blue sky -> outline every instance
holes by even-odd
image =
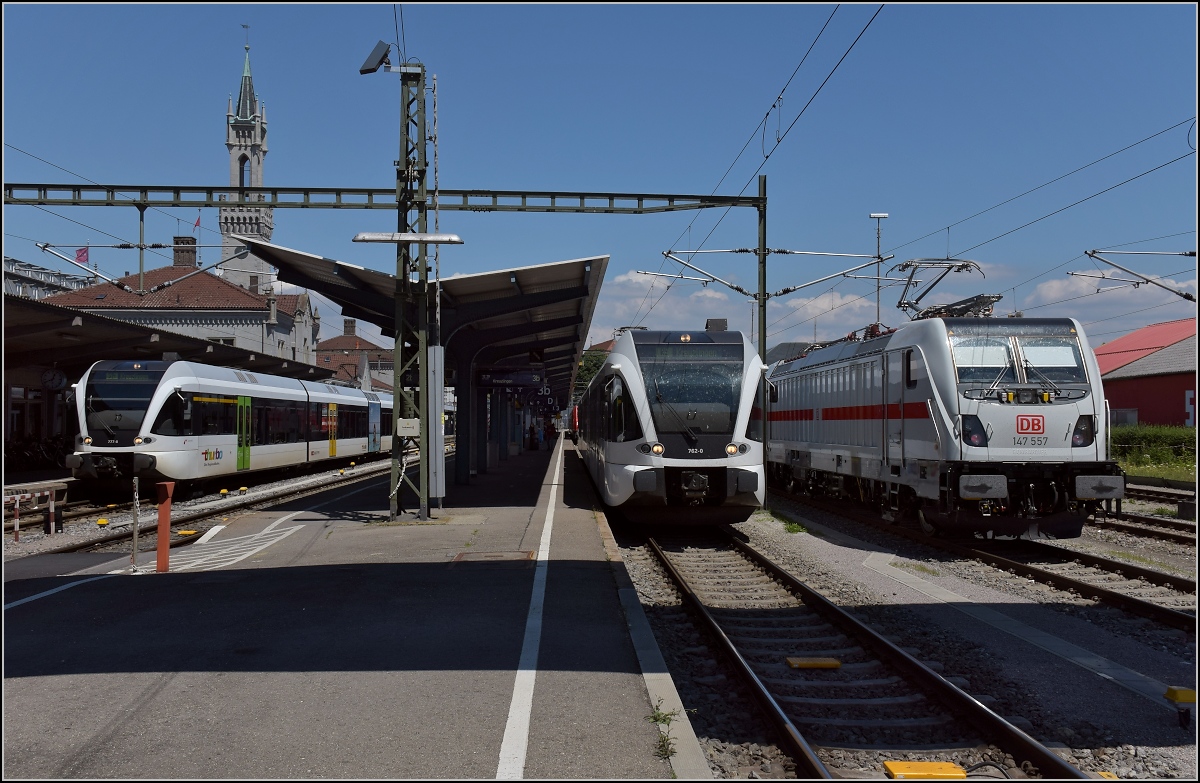
[[[439,182],[443,188],[737,195],[757,193],[756,174],[766,174],[768,247],[872,255],[876,248],[874,212],[882,212],[882,250],[894,260],[952,255],[977,260],[985,273],[950,275],[924,303],[946,302],[983,292],[1004,295],[995,312],[1078,317],[1097,345],[1148,323],[1196,316],[1195,305],[1152,285],[1122,286],[1066,273],[1115,271],[1083,255],[1095,248],[1176,252],[1196,250],[1196,8],[1193,4],[1085,5],[886,5],[789,5],[240,5],[4,5],[4,182],[216,186],[229,183],[224,111],[241,78],[247,23],[253,79],[270,127],[265,184],[287,187],[393,187],[398,143],[398,77],[382,72],[362,77],[357,70],[377,40],[397,42],[437,80]],[[716,316],[747,332],[755,322],[753,303],[728,288],[637,274],[693,272],[663,259],[663,250],[749,248],[757,243],[757,214],[746,208],[637,216],[441,213],[440,230],[459,234],[466,244],[441,249],[442,274],[467,274],[604,254],[612,256],[588,341],[608,340],[616,327],[697,328]],[[34,241],[69,246],[138,241],[136,209],[4,207],[4,255],[63,271],[79,271],[34,247]],[[840,278],[768,301],[768,343],[838,337],[875,321],[875,282]],[[385,212],[278,209],[272,242],[387,272],[395,270],[390,246],[351,244],[355,232],[395,230]],[[861,264],[853,258],[772,255],[768,263],[768,293]],[[1109,258],[1195,295],[1196,258],[1138,255]],[[691,260],[717,277],[757,291],[754,256],[706,253]],[[191,233],[196,209],[147,211],[147,243]],[[96,248],[90,257],[109,276],[137,270],[137,251]],[[908,318],[895,307],[899,288],[884,288],[882,322],[894,326]],[[341,333],[337,307],[322,303],[323,338]],[[219,244],[215,210],[203,210],[201,242]],[[169,263],[166,257],[147,256],[147,268]]]

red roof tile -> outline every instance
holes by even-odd
[[[204,271],[156,292],[144,295],[128,292],[107,282],[47,297],[43,300],[55,305],[84,309],[161,309],[218,310],[267,310],[267,299]],[[188,267],[166,266],[145,271],[143,276],[146,289],[177,279],[195,270]],[[119,282],[134,289],[138,288],[138,275],[134,274],[119,278]]]
[[[1149,325],[1096,348],[1095,352],[1102,376],[1106,374],[1196,334],[1197,327],[1196,319],[1189,318]]]

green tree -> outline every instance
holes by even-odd
[[[609,352],[597,350],[585,350],[574,383],[572,394],[572,401],[576,400],[585,390],[592,379],[603,365]]]

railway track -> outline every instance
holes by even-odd
[[[132,501],[123,503],[99,505],[83,501],[68,501],[56,505],[56,515],[61,522],[119,514],[132,509]],[[21,511],[20,518],[21,527],[28,530],[42,527],[45,522],[47,511],[45,502],[34,508],[26,508]],[[3,531],[10,532],[14,530],[16,523],[11,509],[5,509]],[[348,465],[366,466],[379,461],[388,461],[388,455],[384,455],[376,460],[352,462]],[[454,454],[454,437],[447,438],[446,455]],[[409,448],[404,454],[411,459],[419,453],[416,449]],[[242,479],[235,475],[229,478],[230,484],[235,484]],[[148,497],[152,496],[153,487],[148,487]],[[331,466],[325,465],[320,470],[328,470]]]
[[[1195,521],[1175,519],[1164,517],[1123,512],[1117,515],[1090,519],[1088,524],[1100,530],[1113,530],[1134,535],[1171,541],[1196,547],[1197,533],[1197,526]]]
[[[1135,484],[1126,484],[1125,491],[1126,499],[1150,502],[1176,503],[1190,501],[1195,502],[1195,491]]]
[[[1192,633],[1196,632],[1196,584],[1194,580],[1057,546],[1027,541],[988,541],[969,539],[958,541],[941,537],[930,537],[914,527],[887,523],[878,517],[865,511],[809,497],[771,490],[780,496],[915,541],[960,557],[982,561],[996,567],[1081,596],[1093,599],[1145,618]]]
[[[344,472],[340,470],[324,479],[298,486],[292,482],[267,491],[226,497],[214,496],[192,508],[182,508],[171,515],[172,539],[169,546],[173,548],[193,543],[201,538],[201,534],[234,511],[252,508],[263,508],[294,500],[334,488],[381,476],[390,470],[391,460],[380,459]],[[56,548],[44,550],[39,554],[54,554],[89,551],[127,551],[135,529],[131,522],[124,522],[118,531],[103,535],[97,535]],[[143,521],[138,532],[138,552],[153,551],[157,545],[157,529],[152,511],[142,510]],[[418,466],[410,466],[409,471],[415,470]],[[454,450],[449,450],[446,456],[452,455]],[[126,503],[126,511],[133,506]]]
[[[800,778],[863,777],[863,768],[884,776],[880,759],[890,759],[884,765],[917,763],[952,764],[965,771],[988,767],[982,774],[1008,775],[997,760],[1007,759],[1028,776],[1083,779],[1086,775],[983,704],[987,696],[973,697],[961,688],[969,683],[947,680],[908,651],[865,625],[733,535],[706,532],[651,538],[647,544],[756,698],[787,744]]]

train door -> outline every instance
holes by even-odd
[[[893,475],[898,475],[904,459],[904,396],[905,382],[903,370],[904,354],[900,351],[886,353],[886,367],[884,385],[884,414],[885,462],[891,466]]]
[[[329,457],[337,457],[337,404],[331,403],[327,405],[328,413],[328,431]]]
[[[373,453],[378,453],[381,449],[381,430],[380,426],[381,414],[381,403],[368,400],[368,452]]]
[[[247,396],[238,396],[237,400],[236,421],[236,440],[237,444],[236,467],[238,471],[248,470],[250,466],[251,427],[252,423],[251,414],[251,398]]]

